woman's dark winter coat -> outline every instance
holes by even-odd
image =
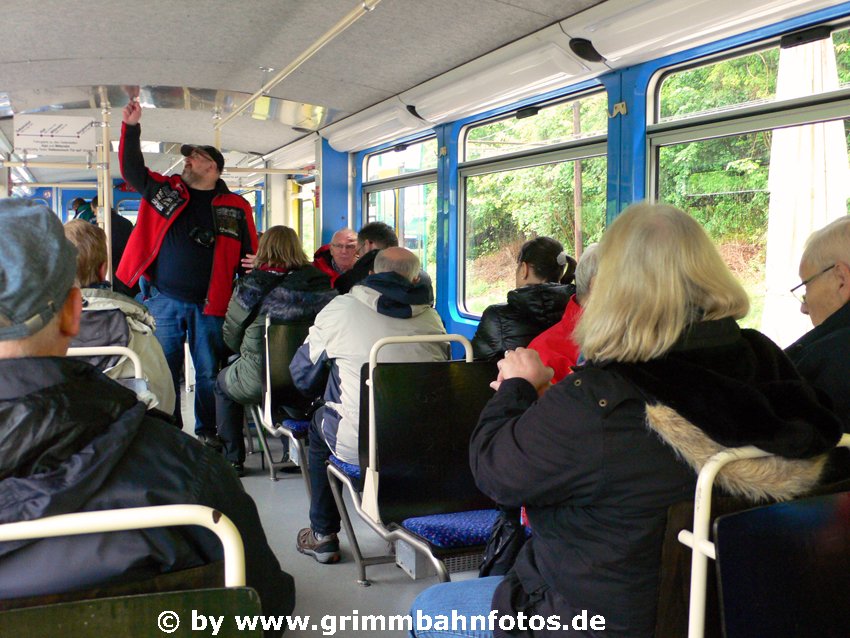
[[[696,324],[669,354],[653,361],[631,364],[587,365],[550,389],[539,399],[533,386],[523,379],[507,379],[484,409],[471,439],[471,466],[479,489],[506,507],[525,505],[534,534],[494,595],[493,608],[504,614],[558,615],[566,623],[581,612],[605,617],[605,632],[587,631],[590,636],[645,638],[653,636],[662,544],[668,506],[693,498],[697,472],[713,454],[725,448],[752,444],[785,457],[742,461],[728,467],[717,480],[724,491],[753,500],[794,498],[817,485],[829,450],[838,440],[841,427],[836,417],[818,402],[816,393],[803,381],[778,347],[758,332],[742,330],[732,319]]]
[[[508,292],[506,304],[494,304],[485,309],[472,342],[475,359],[483,360],[497,360],[503,357],[505,351],[528,345],[532,339],[559,321],[563,315],[569,299],[575,292],[574,286],[554,283],[528,285]]]
[[[283,273],[255,270],[238,280],[227,310],[223,330],[225,343],[241,356],[226,369],[226,385],[228,395],[241,404],[259,403],[261,399],[264,362],[265,317],[286,322],[313,321],[318,312],[338,293],[331,289],[329,276],[312,266],[308,265],[299,269]]]

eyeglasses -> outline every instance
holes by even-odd
[[[801,304],[806,304],[806,293],[798,291],[799,289],[805,286],[821,275],[834,268],[837,264],[832,264],[814,275],[804,280],[799,284],[791,289],[790,291]]]
[[[350,244],[332,243],[331,246],[338,250],[356,250],[357,248],[356,244]]]
[[[213,162],[215,161],[210,156],[203,152],[196,149],[192,151],[192,153],[188,156],[194,159],[201,158],[208,161]]]

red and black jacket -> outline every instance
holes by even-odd
[[[336,280],[342,273],[338,271],[334,268],[333,261],[330,251],[330,244],[325,244],[315,251],[312,265],[330,277],[331,285],[333,286]]]
[[[185,208],[189,200],[189,190],[179,175],[164,176],[146,168],[140,145],[141,126],[124,123],[122,127],[119,155],[122,176],[142,197],[136,223],[116,272],[117,278],[132,287],[147,271],[158,255],[163,239],[176,218]],[[212,272],[203,313],[208,315],[224,316],[232,293],[234,278],[240,268],[240,259],[249,253],[256,253],[257,240],[252,208],[244,198],[231,192],[222,180],[218,180],[212,204],[216,236]]]

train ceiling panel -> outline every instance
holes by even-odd
[[[125,0],[12,0],[4,4],[6,18],[0,45],[0,131],[10,140],[12,113],[55,112],[101,118],[100,97],[105,94],[111,107],[112,138],[117,140],[122,107],[137,91],[146,109],[142,120],[143,139],[215,143],[214,118],[226,116],[307,51],[347,16],[358,15],[256,103],[221,127],[221,146],[245,165],[317,131],[324,137],[336,137],[339,150],[362,148],[383,139],[482,110],[537,90],[549,90],[673,49],[696,45],[692,26],[706,11],[733,33],[739,22],[734,16],[755,11],[774,19],[828,5],[830,0],[604,0],[254,0],[250,2],[150,0],[132,3]],[[504,86],[500,95],[487,95],[491,82],[470,93],[465,74],[480,68],[533,78],[531,85]],[[569,50],[570,37],[588,38],[607,60],[587,60]],[[380,125],[386,114],[400,127],[395,131]],[[452,103],[456,87],[466,88],[462,103]],[[156,167],[172,165],[180,156],[167,155]],[[407,107],[422,105],[421,119],[407,113]],[[533,62],[526,74],[523,55]]]
[[[182,100],[182,95],[223,94],[240,101],[259,89],[272,73],[288,65],[359,3],[355,0],[255,0],[247,4],[212,0],[201,3],[154,0],[136,4],[111,0],[41,0],[37,2],[8,2],[3,6],[8,17],[0,45],[0,91],[7,93],[14,112],[60,109],[78,111],[87,107],[99,115],[96,87],[107,86],[115,121],[128,98],[115,89],[124,86],[162,87],[150,103],[163,102],[173,90],[175,99],[162,106],[169,110],[191,112],[167,117],[143,117],[144,134],[160,140],[179,124],[182,138],[212,142],[212,112],[219,100]],[[280,125],[271,127],[250,110],[223,129],[222,146],[265,154],[305,134],[292,128],[316,130],[594,4],[600,0],[464,0],[383,0],[318,52],[269,93],[278,117],[270,117]],[[249,120],[251,125],[239,126],[240,120]]]

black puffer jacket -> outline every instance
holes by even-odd
[[[534,387],[523,379],[507,379],[484,409],[471,439],[470,462],[478,487],[497,502],[511,507],[525,504],[534,533],[503,582],[497,588],[492,603],[502,614],[557,615],[564,624],[586,609],[588,619],[598,614],[605,618],[605,629],[581,634],[608,638],[649,638],[653,635],[662,545],[668,506],[693,498],[697,470],[715,453],[727,447],[753,445],[788,458],[743,461],[726,467],[717,482],[729,494],[753,499],[789,499],[817,485],[829,450],[840,437],[840,422],[818,402],[814,390],[803,382],[778,347],[756,331],[740,330],[732,319],[698,324],[666,357],[644,363],[583,366],[567,379],[551,387],[539,400]],[[556,631],[516,632],[518,636],[561,636],[560,626]]]
[[[507,294],[507,303],[490,305],[484,312],[472,342],[475,359],[494,360],[501,359],[505,351],[528,345],[532,339],[559,321],[563,315],[570,298],[575,292],[575,286],[550,283],[528,285],[511,291]]]
[[[133,393],[82,361],[61,357],[44,357],[0,360],[0,524],[75,512],[171,504],[201,504],[217,509],[230,518],[241,533],[245,549],[247,584],[259,592],[265,614],[288,614],[294,609],[294,579],[283,571],[268,544],[255,505],[222,457],[170,425],[151,417]],[[186,526],[0,543],[0,598],[5,599],[64,592],[104,584],[146,579],[162,573],[192,568],[223,559],[222,545],[210,531],[196,526]]]

